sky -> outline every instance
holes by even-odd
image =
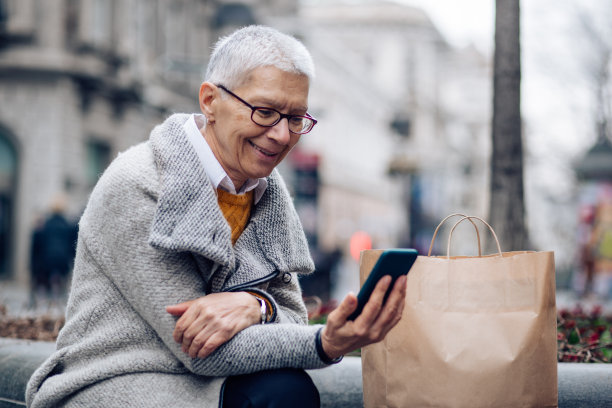
[[[475,45],[478,49],[484,52],[491,52],[493,45],[494,0],[400,0],[400,2],[417,6],[425,10],[438,28],[449,42],[456,46],[462,47],[471,44]]]
[[[593,19],[593,26],[611,26],[606,20],[605,5],[611,0],[522,0],[521,6],[522,96],[522,112],[525,122],[525,140],[531,160],[538,165],[535,170],[547,176],[554,191],[550,194],[569,194],[574,186],[571,176],[573,163],[581,157],[594,142],[596,137],[594,119],[595,92],[587,73],[593,47],[588,41],[577,17],[580,9]],[[406,3],[416,5],[426,10],[448,42],[459,47],[473,44],[482,52],[491,56],[493,52],[494,20],[494,0],[400,0]],[[598,25],[597,17],[602,19]],[[608,5],[609,13],[612,8]]]
[[[592,108],[592,95],[579,62],[582,58],[572,48],[579,47],[576,14],[577,3],[591,12],[609,0],[522,0],[521,5],[521,25],[523,113],[526,119],[531,121],[530,125],[536,128],[545,124],[548,130],[540,128],[541,133],[568,134],[560,145],[558,138],[556,148],[561,149],[561,154],[568,156],[579,155],[593,142],[595,136],[585,129],[583,123],[590,120],[589,115]],[[449,43],[460,48],[472,44],[486,55],[492,55],[494,30],[494,0],[397,0],[424,9]],[[552,124],[551,118],[561,116],[566,120]],[[575,134],[586,133],[579,137],[572,137],[571,130]]]

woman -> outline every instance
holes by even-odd
[[[383,308],[382,300],[390,280],[382,280],[361,316],[353,322],[345,319],[356,307],[356,297],[350,293],[324,326],[308,326],[297,275],[311,273],[314,268],[302,228],[284,183],[275,169],[303,134],[309,132],[317,121],[307,113],[308,91],[314,72],[310,55],[299,41],[267,27],[253,26],[238,31],[216,44],[199,95],[201,115],[174,114],[152,131],[149,140],[118,156],[99,180],[80,223],[79,238],[66,324],[57,339],[57,351],[34,374],[27,388],[27,406],[144,406],[148,407],[287,406],[319,406],[319,395],[304,369],[319,368],[338,361],[348,351],[379,340],[400,320],[406,281],[399,279]]]

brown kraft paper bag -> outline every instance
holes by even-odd
[[[405,309],[401,320],[381,342],[362,348],[363,387],[365,407],[470,407],[557,407],[557,379],[555,281],[554,254],[550,252],[502,252],[492,229],[499,253],[485,256],[419,256],[408,275]],[[362,251],[360,263],[360,278],[363,283],[383,250]],[[448,246],[450,251],[451,230]]]

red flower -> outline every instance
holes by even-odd
[[[594,333],[590,336],[588,337],[588,341],[587,339],[589,345],[597,344],[599,342],[600,336],[598,333]]]

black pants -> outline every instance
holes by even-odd
[[[311,378],[303,369],[277,369],[230,377],[226,381],[223,393],[223,408],[320,408],[320,398],[319,393]]]

